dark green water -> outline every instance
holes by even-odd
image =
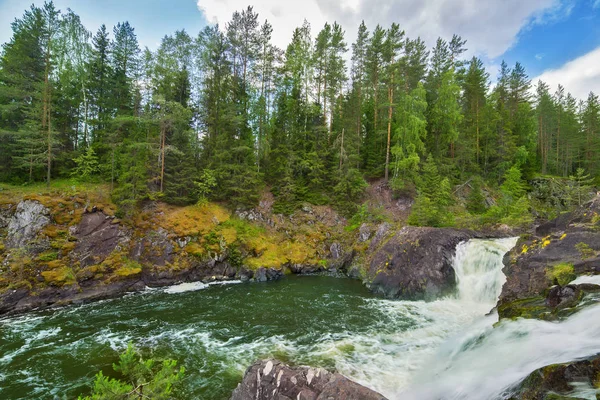
[[[72,398],[87,391],[95,373],[99,370],[110,373],[111,365],[130,340],[146,353],[159,357],[175,358],[187,368],[185,390],[188,397],[207,399],[226,399],[240,380],[244,369],[257,358],[275,356],[294,362],[334,367],[344,360],[351,364],[357,350],[351,338],[360,336],[366,339],[387,332],[391,334],[414,326],[420,322],[409,318],[397,319],[396,313],[389,313],[382,305],[386,301],[375,299],[358,281],[314,276],[310,277],[290,277],[278,282],[218,285],[210,286],[202,290],[173,293],[156,290],[128,296],[124,298],[53,311],[34,312],[23,316],[0,321],[0,398],[11,399],[67,397]]]

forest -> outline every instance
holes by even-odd
[[[416,225],[449,226],[456,224],[457,208],[481,221],[516,223],[532,218],[547,208],[556,212],[584,202],[600,172],[600,101],[593,92],[585,99],[576,99],[561,86],[553,89],[543,82],[532,82],[521,63],[510,66],[503,62],[494,83],[480,58],[464,58],[468,43],[456,34],[449,41],[440,38],[430,50],[422,39],[408,37],[399,25],[368,27],[362,23],[352,43],[338,22],[314,28],[307,22],[293,30],[292,40],[284,50],[272,44],[273,28],[250,7],[233,14],[226,26],[208,26],[195,36],[182,30],[165,36],[156,50],[140,49],[133,26],[126,22],[91,33],[73,10],[59,11],[51,1],[40,7],[32,6],[12,23],[13,37],[3,45],[0,61],[0,182],[21,185],[70,178],[81,181],[108,182],[121,216],[131,215],[145,201],[161,201],[180,206],[208,200],[226,203],[235,209],[256,206],[262,192],[269,190],[275,197],[274,211],[288,215],[306,203],[332,206],[349,216],[362,213],[360,205],[369,182],[384,180],[395,195],[415,197],[409,222]],[[464,202],[457,199],[457,193],[468,187]]]

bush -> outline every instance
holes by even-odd
[[[109,378],[100,371],[96,376],[91,395],[85,397],[79,396],[78,400],[100,400],[117,399],[130,400],[146,398],[151,399],[174,399],[174,394],[184,375],[185,371],[184,367],[177,368],[177,360],[166,360],[159,362],[152,359],[144,360],[130,343],[126,351],[120,355],[118,364],[113,364],[113,370],[120,375],[122,379]]]

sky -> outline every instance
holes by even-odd
[[[560,83],[577,98],[585,99],[591,90],[600,95],[600,0],[274,0],[53,0],[61,11],[70,8],[78,14],[87,28],[94,33],[103,22],[109,27],[126,20],[135,28],[141,46],[156,49],[162,37],[182,28],[194,36],[207,24],[218,23],[223,29],[233,13],[252,4],[261,21],[268,19],[274,28],[274,43],[284,48],[289,41],[294,28],[301,25],[305,19],[310,21],[314,35],[327,22],[338,21],[346,31],[346,42],[352,43],[362,19],[371,31],[378,23],[387,28],[392,22],[398,22],[409,38],[421,37],[432,48],[438,36],[449,40],[455,32],[467,40],[467,57],[478,56],[483,60],[493,82],[503,59],[511,66],[517,61],[522,63],[535,84],[541,78],[554,89]],[[31,3],[41,5],[43,0],[0,0],[0,43],[8,42],[11,36],[10,24]]]

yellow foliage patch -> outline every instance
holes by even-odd
[[[130,277],[141,273],[142,269],[141,265],[138,263],[134,262],[130,262],[115,270],[114,272],[116,276],[121,277]]]
[[[75,274],[71,268],[64,266],[57,269],[52,269],[47,271],[43,271],[41,274],[48,283],[59,286],[70,285],[76,283]]]
[[[216,204],[208,203],[207,204],[184,207],[176,207],[165,205],[160,206],[163,214],[158,221],[159,225],[165,229],[173,232],[178,236],[190,236],[207,234],[219,224],[230,219],[230,213],[224,208]]]
[[[205,248],[197,242],[189,242],[184,249],[184,251],[191,255],[196,257],[201,258],[205,256],[207,252]]]

